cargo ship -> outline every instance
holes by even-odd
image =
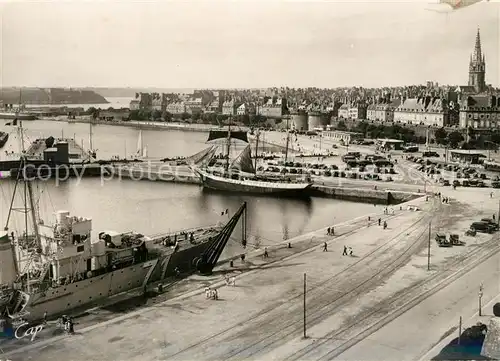
[[[2,111],[4,112],[0,112],[0,119],[9,120],[16,120],[14,119],[28,121],[34,120],[38,119],[36,115],[32,113],[21,111],[23,112],[17,111]]]
[[[31,217],[32,232],[27,230],[17,235],[7,231],[0,235],[0,308],[2,316],[10,322],[21,319],[30,322],[43,319],[45,315],[50,318],[63,314],[69,314],[72,310],[102,302],[115,295],[134,290],[145,292],[149,283],[162,280],[165,284],[179,277],[193,273],[210,274],[215,266],[240,218],[247,209],[244,202],[225,225],[186,230],[158,237],[149,237],[133,232],[120,233],[109,231],[100,232],[98,237],[92,238],[92,219],[72,216],[66,211],[56,212],[56,222],[52,225],[46,225],[35,216],[33,194],[31,182],[19,175],[17,181],[24,184],[27,200],[25,210]],[[8,219],[16,208],[11,207]],[[243,221],[246,226],[246,212]]]

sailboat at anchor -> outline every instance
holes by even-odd
[[[218,129],[216,130],[211,130],[207,142],[221,139],[226,140],[226,144],[225,165],[223,170],[213,170],[206,166],[202,166],[193,164],[189,166],[200,176],[203,187],[208,189],[224,191],[272,195],[299,197],[308,197],[307,191],[312,184],[309,178],[304,181],[293,181],[290,179],[272,179],[257,174],[256,169],[256,165],[253,164],[250,144],[247,145],[237,158],[230,162],[229,156],[231,139],[236,139],[248,143],[247,131],[232,131],[230,126],[227,131]]]
[[[140,130],[138,140],[136,153],[136,157],[141,158],[147,158],[148,154],[148,151],[147,146],[143,146],[143,137],[142,130]]]

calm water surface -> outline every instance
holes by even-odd
[[[103,230],[128,231],[133,230],[148,235],[228,221],[228,216],[221,216],[221,212],[228,208],[231,215],[245,200],[248,204],[248,226],[249,244],[272,245],[299,234],[338,223],[372,212],[373,205],[338,201],[329,199],[313,198],[308,202],[296,200],[204,192],[199,186],[158,182],[123,180],[102,181],[96,178],[86,178],[80,181],[74,179],[58,184],[53,180],[36,184],[35,193],[41,218],[48,222],[53,220],[53,212],[63,209],[69,211],[74,215],[93,218],[94,235]],[[143,132],[143,142],[148,145],[150,157],[187,156],[207,147],[205,143],[207,133],[147,130]],[[139,131],[132,128],[98,125],[93,128],[93,141],[100,157],[104,158],[119,154],[123,155],[126,147],[131,153],[135,152]],[[50,136],[74,136],[88,146],[89,124],[69,124],[65,122],[34,121],[24,123],[28,137],[32,139]],[[6,220],[13,187],[13,181],[3,180],[0,184],[2,200],[1,214],[2,222]],[[228,252],[239,252],[242,248],[237,244],[241,239],[241,228],[234,233]],[[22,215],[17,214],[10,228],[23,229]],[[14,135],[6,146],[17,150]],[[20,193],[15,205],[23,205]]]

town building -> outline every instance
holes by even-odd
[[[151,109],[154,110],[162,112],[165,108],[166,104],[164,102],[163,94],[160,95],[159,93],[152,93],[151,96]]]
[[[184,102],[185,108],[185,112],[189,114],[198,113],[202,113],[203,111],[203,101],[201,97],[197,98],[191,98],[187,100]]]
[[[357,120],[360,119],[366,119],[367,112],[367,108],[366,105],[359,103],[355,103],[350,106],[348,111],[349,113],[349,119]]]
[[[166,106],[166,111],[172,114],[181,114],[186,113],[186,106],[184,102],[182,101],[175,101],[177,102],[168,103]]]
[[[477,151],[465,150],[451,150],[449,151],[450,155],[450,158],[451,162],[455,162],[473,164],[479,164],[481,158],[486,158],[486,156],[482,153]]]
[[[363,140],[364,138],[363,134],[361,133],[343,131],[331,130],[322,131],[322,137],[334,140],[341,141],[345,144],[350,144],[355,140]],[[329,127],[330,126],[327,126],[327,130]]]
[[[457,87],[459,108],[459,127],[464,128],[472,127],[478,129],[500,129],[500,95],[488,91],[485,81],[485,73],[486,69],[485,58],[481,48],[480,33],[478,29],[473,53],[471,56],[469,67],[469,81],[468,86]]]
[[[226,100],[222,105],[222,114],[225,115],[232,116],[236,115],[237,105],[233,98],[232,100]]]
[[[386,102],[375,104],[370,104],[367,108],[367,120],[386,122],[394,122],[394,113],[396,109],[401,103],[401,99],[395,99],[390,102]]]
[[[130,105],[129,106],[130,110],[139,110],[140,108],[140,100],[136,99],[134,99],[130,101]]]
[[[249,114],[248,110],[248,106],[244,103],[237,108],[237,115],[244,115]]]
[[[259,115],[264,116],[270,118],[282,118],[288,111],[286,98],[278,97],[274,96],[274,97],[268,99],[263,105],[258,108]]]
[[[430,96],[425,96],[427,97],[405,99],[394,111],[394,122],[409,124],[443,127],[449,125],[449,111],[447,101],[441,98],[434,98]]]
[[[344,119],[348,119],[349,117],[349,108],[350,108],[348,104],[344,104],[340,106],[338,112],[338,117]]]
[[[403,140],[393,139],[377,139],[376,144],[376,148],[379,150],[389,151],[390,150],[402,150],[404,145],[404,141]]]

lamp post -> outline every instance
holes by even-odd
[[[482,316],[482,306],[483,288],[483,283],[481,283],[479,288],[478,299],[479,308],[478,309],[478,315],[481,316]]]

